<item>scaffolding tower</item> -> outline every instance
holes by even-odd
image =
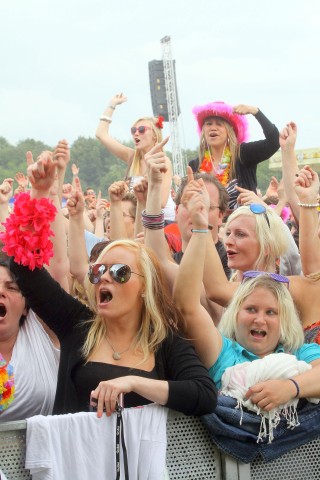
[[[185,163],[179,139],[179,132],[178,119],[179,115],[177,91],[174,63],[172,59],[171,46],[171,40],[170,36],[165,36],[160,40],[162,47],[162,56],[164,72],[166,95],[167,101],[171,143],[172,151],[173,169],[174,173],[182,177],[185,176]]]

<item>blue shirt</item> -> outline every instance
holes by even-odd
[[[237,342],[226,337],[222,336],[222,348],[218,358],[214,365],[210,367],[209,374],[214,381],[218,389],[220,389],[222,376],[226,368],[233,366],[237,364],[255,360],[261,358],[247,350]],[[315,360],[320,359],[320,345],[315,343],[303,344],[301,347],[294,351],[290,352],[291,354],[295,355],[298,360],[302,360],[308,363],[310,363]],[[274,353],[283,353],[284,349],[283,345],[279,344]]]

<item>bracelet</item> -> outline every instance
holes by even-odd
[[[113,110],[115,110],[116,107],[115,107],[111,105],[110,105],[106,108],[109,108]]]
[[[209,231],[209,229],[191,229],[191,232],[194,233],[208,233]]]
[[[164,228],[165,224],[164,216],[164,212],[162,209],[160,214],[152,215],[150,213],[150,215],[146,213],[146,210],[143,210],[141,214],[142,218],[142,223],[145,228],[150,229],[160,229]]]
[[[112,122],[112,118],[108,116],[104,116],[104,115],[100,117],[100,121],[104,121],[110,123]]]
[[[316,208],[320,207],[320,204],[318,203],[304,203],[298,202],[298,206],[308,208]]]
[[[289,380],[294,383],[294,384],[296,388],[297,392],[294,398],[297,398],[298,397],[300,393],[300,389],[298,384],[294,379],[290,378],[287,380]]]

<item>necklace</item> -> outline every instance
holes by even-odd
[[[132,344],[132,341],[129,346],[129,347],[121,352],[115,350],[115,349],[110,341],[106,335],[106,339],[111,348],[112,348],[113,352],[113,359],[117,361],[121,359],[122,354],[123,354],[129,350]]]
[[[230,172],[231,154],[229,147],[226,145],[223,152],[218,165],[215,167],[211,154],[209,147],[205,152],[203,160],[200,166],[199,170],[203,172],[209,173],[213,171],[214,174],[219,181],[223,186],[227,185],[229,181]]]

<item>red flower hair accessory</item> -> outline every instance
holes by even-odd
[[[3,250],[8,256],[12,256],[16,263],[28,266],[30,270],[43,267],[44,264],[49,265],[50,258],[53,257],[53,245],[49,237],[55,235],[50,227],[50,223],[54,220],[57,209],[50,200],[46,198],[36,199],[31,199],[29,193],[22,193],[16,197],[13,211],[3,224],[6,231],[0,234],[0,238],[4,244]]]
[[[163,117],[159,115],[157,120],[155,124],[158,128],[162,129],[163,127],[163,125],[164,117]]]

